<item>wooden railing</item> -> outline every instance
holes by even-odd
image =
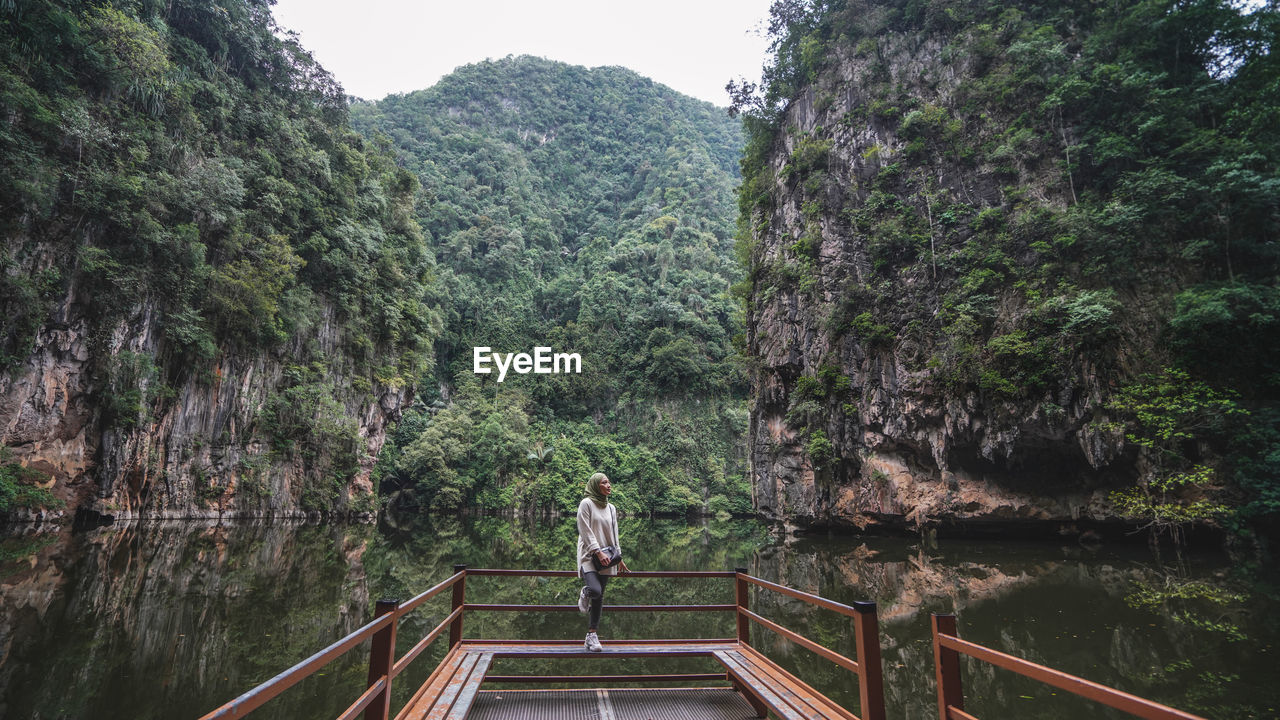
[[[679,682],[724,680],[724,673],[685,673],[677,674],[587,675],[536,675],[490,675],[485,677],[485,683],[554,683]],[[610,605],[604,607],[610,612],[702,612],[733,611],[738,607],[733,604],[720,604],[666,605]],[[576,605],[544,605],[463,603],[463,611],[525,611],[576,612],[580,609]],[[670,578],[679,579],[702,578],[733,578],[737,573],[730,571],[635,571],[625,574],[629,578]],[[467,574],[472,576],[541,577],[578,577],[577,571],[488,569],[468,569]],[[620,639],[613,642],[628,642]]]
[[[199,719],[216,720],[244,717],[367,640],[372,639],[367,688],[338,718],[352,720],[363,715],[365,720],[388,720],[392,681],[447,629],[450,648],[462,641],[464,617],[468,611],[577,611],[577,606],[466,603],[466,576],[577,577],[576,571],[469,569],[464,565],[455,565],[453,575],[407,602],[377,601],[374,620],[328,647]],[[733,571],[643,571],[627,573],[628,578],[732,578],[735,582],[734,604],[671,605],[610,605],[609,612],[735,612],[738,642],[748,646],[752,621],[857,674],[863,720],[884,720],[883,681],[875,603],[855,603],[852,607],[750,576],[744,567]],[[752,584],[853,618],[857,661],[847,658],[749,610],[748,586]],[[395,655],[398,620],[447,589],[452,589],[451,612],[398,660]],[[725,673],[585,676],[486,676],[486,682],[642,682],[699,681],[725,679]]]
[[[958,638],[955,614],[932,614],[932,632],[939,713],[940,720],[978,720],[964,710],[963,689],[960,672],[960,654],[965,655],[1125,712],[1146,720],[1205,720],[1200,717],[1133,695]]]
[[[673,605],[626,605],[608,606],[608,611],[733,611],[736,615],[736,640],[750,647],[750,624],[754,622],[858,675],[862,720],[885,720],[882,664],[875,602],[861,602],[847,605],[760,579],[749,574],[746,568],[738,568],[734,571],[644,571],[627,573],[628,578],[683,578],[722,577],[735,579],[735,604]],[[857,661],[839,654],[749,610],[748,585],[782,594],[853,618]],[[723,674],[690,674],[686,675],[655,675],[554,677],[555,682],[708,680],[722,678]],[[466,571],[473,576],[515,576],[576,577],[577,571],[477,570]],[[530,610],[577,611],[575,606],[464,604],[465,610],[526,611]],[[487,682],[548,682],[554,679],[547,676],[489,676]]]
[[[366,720],[386,720],[389,713],[391,681],[443,632],[446,626],[450,627],[450,645],[456,644],[461,636],[462,609],[461,604],[465,566],[455,566],[455,574],[405,603],[394,601],[377,601],[374,620],[312,656],[204,716],[199,720],[218,720],[244,717],[367,640],[372,639],[367,690],[339,716],[339,720],[353,720],[363,713]],[[454,587],[452,612],[399,660],[395,660],[396,631],[399,619],[449,587]]]
[[[749,622],[755,622],[814,653],[854,673],[859,678],[860,720],[885,720],[883,677],[876,605],[872,602],[856,602],[850,606],[750,576],[745,568],[738,568],[736,574],[737,640],[749,646]],[[854,624],[856,661],[833,651],[750,611],[747,601],[747,587],[748,583],[853,618]]]

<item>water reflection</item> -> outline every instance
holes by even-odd
[[[378,598],[406,599],[448,576],[455,562],[477,567],[569,568],[576,534],[572,519],[530,522],[478,517],[399,529],[364,526],[246,525],[150,525],[13,536],[0,542],[0,718],[195,718],[366,623]],[[1221,585],[1222,558],[1201,555],[1175,564],[1157,562],[1145,548],[957,543],[928,544],[917,539],[775,538],[753,521],[695,522],[624,520],[621,528],[632,569],[726,569],[745,565],[756,575],[845,602],[872,598],[879,605],[890,718],[936,717],[928,613],[955,611],[963,638],[1220,719],[1278,717],[1272,652],[1280,632],[1270,598],[1216,605],[1185,598],[1133,605],[1141,589],[1184,588],[1189,581]],[[986,666],[967,665],[964,678],[969,709],[984,718],[1108,717],[1097,709]],[[361,691],[367,650],[359,650],[256,712],[255,718],[334,717]],[[721,613],[609,614],[606,610],[601,637],[731,637],[732,617]],[[772,593],[753,590],[752,601],[760,613],[848,656],[855,655],[848,619]],[[609,603],[697,604],[733,602],[730,582],[714,579],[674,581],[632,578],[610,585]],[[757,627],[752,638],[767,654],[837,700],[856,708],[856,678],[836,666]],[[467,636],[578,639],[586,621],[575,613],[492,613],[468,615]],[[466,592],[474,602],[573,604],[578,589],[571,579],[472,578]],[[658,664],[643,659],[602,661],[597,673],[714,671],[717,666],[697,658]],[[399,631],[401,653],[448,613],[443,596],[407,618]],[[495,664],[494,674],[578,673],[582,662],[508,661]],[[439,642],[398,679],[396,699],[403,702],[444,654]]]
[[[0,716],[18,718],[196,717],[243,688],[253,686],[365,621],[370,603],[361,560],[374,534],[372,528],[327,528],[286,525],[232,527],[186,524],[112,527],[86,532],[8,538],[2,545],[5,561],[0,571],[0,615],[3,620],[0,641]]]
[[[844,602],[870,598],[878,603],[890,717],[916,718],[937,716],[928,614],[935,612],[956,612],[960,636],[1004,652],[1214,718],[1278,718],[1272,649],[1279,634],[1274,621],[1257,621],[1274,613],[1274,602],[1261,596],[1250,614],[1242,601],[1231,607],[1179,597],[1157,607],[1134,607],[1133,598],[1152,588],[1184,588],[1191,584],[1223,584],[1223,558],[1207,554],[1160,564],[1145,547],[1063,547],[1039,544],[1009,545],[987,542],[951,542],[935,545],[896,539],[808,541],[763,549],[753,567],[767,577]],[[963,670],[967,710],[983,718],[1131,718],[967,658]],[[779,662],[852,707],[858,698],[852,676],[774,637],[760,641]],[[846,619],[790,600],[762,598],[767,615],[789,618],[784,624],[822,639],[843,654],[853,656],[852,632],[842,631]],[[1242,629],[1245,639],[1224,630],[1232,624]]]

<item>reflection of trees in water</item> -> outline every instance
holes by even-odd
[[[1128,548],[1112,553],[1095,553],[1075,547],[1003,548],[992,543],[952,544],[936,547],[902,540],[878,539],[865,543],[847,540],[824,543],[802,541],[761,551],[752,570],[767,579],[844,602],[871,600],[878,602],[889,714],[904,717],[927,717],[936,712],[929,613],[956,612],[961,636],[1007,653],[1212,717],[1237,717],[1222,704],[1222,672],[1249,664],[1260,648],[1226,647],[1212,632],[1175,621],[1170,612],[1125,601],[1146,584],[1163,582],[1171,572],[1180,577],[1171,584],[1212,581],[1211,573],[1182,566],[1152,568],[1145,548]],[[980,717],[1093,717],[1125,717],[982,663],[965,660],[964,679],[970,710]],[[853,658],[853,624],[846,618],[776,594],[752,593],[763,615]],[[842,703],[856,704],[856,678],[832,664],[765,631],[757,631],[756,642],[772,657]],[[1238,684],[1253,696],[1245,705],[1274,708],[1275,694],[1263,684],[1246,680]],[[1169,665],[1189,661],[1196,672],[1170,672]],[[1216,704],[1196,703],[1196,693],[1220,697]]]
[[[370,620],[373,598],[407,599],[450,576],[453,566],[572,569],[576,534],[573,519],[438,518],[405,529],[358,526],[132,526],[4,540],[0,550],[0,715],[60,717],[196,717],[311,654]],[[1182,701],[1193,696],[1212,709],[1275,702],[1260,646],[1280,635],[1265,606],[1236,621],[1257,638],[1230,644],[1219,634],[1168,618],[1191,607],[1179,598],[1154,607],[1134,607],[1125,600],[1143,585],[1162,588],[1214,576],[1201,567],[1160,565],[1142,548],[1117,553],[988,543],[930,545],[912,539],[787,539],[783,545],[753,522],[622,520],[621,534],[629,565],[638,570],[749,569],[755,575],[843,602],[868,599],[878,602],[890,716],[912,718],[936,715],[928,613],[957,611],[963,638],[1214,717],[1251,717],[1244,711],[1211,712]],[[989,665],[965,666],[966,695],[978,717],[1106,717],[1093,707],[1072,705]],[[335,715],[360,693],[366,669],[363,649],[265,706],[261,718],[305,718]],[[606,613],[601,627],[604,641],[638,637],[730,637],[735,631],[730,613]],[[752,590],[753,606],[765,616],[853,658],[852,620],[773,593]],[[713,579],[679,581],[620,578],[608,590],[612,604],[701,604],[734,602],[731,582]],[[841,703],[856,707],[856,677],[757,626],[753,641],[774,659]],[[576,613],[493,613],[467,616],[467,636],[580,639],[586,620]],[[578,586],[573,578],[471,578],[467,599],[484,603],[575,604]],[[714,671],[717,665],[698,660],[599,660],[590,669],[599,674]],[[447,592],[402,621],[399,640],[401,654],[448,613]],[[438,662],[446,646],[439,641],[397,680],[395,696],[402,702]],[[581,661],[503,661],[492,671],[503,674],[580,673]],[[1188,658],[1189,668],[1165,668]]]
[[[3,714],[10,717],[195,717],[279,672],[365,622],[369,604],[360,561],[372,528],[299,527],[288,524],[220,526],[188,524],[107,527],[83,533],[59,533],[57,542],[20,561],[29,567],[0,579],[0,610],[7,628],[0,684]],[[332,694],[316,682],[276,700],[279,711],[305,714]]]

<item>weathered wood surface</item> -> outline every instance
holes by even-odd
[[[516,696],[512,693],[541,691],[479,691],[494,658],[701,657],[713,658],[726,668],[725,678],[742,694],[743,703],[726,705],[726,715],[705,708],[719,705],[698,694],[670,693],[663,702],[702,708],[697,716],[717,720],[743,717],[742,708],[746,706],[754,717],[767,710],[786,720],[856,720],[855,716],[750,647],[733,640],[636,640],[607,642],[601,652],[587,652],[580,642],[463,640],[452,650],[396,720],[459,720],[466,718],[477,699],[485,696],[493,707],[485,713],[505,718],[494,697],[520,697],[524,707],[534,698],[549,713],[547,717],[569,717],[582,697],[566,694],[560,716],[555,714],[556,696]],[[577,692],[601,692],[605,702],[610,694],[628,691],[597,689]],[[707,688],[723,695],[729,688]]]

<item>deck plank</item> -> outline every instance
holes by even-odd
[[[438,700],[448,681],[456,671],[465,656],[465,652],[455,647],[445,657],[406,707],[397,716],[396,720],[424,720]]]
[[[471,668],[470,675],[462,686],[452,708],[447,716],[447,720],[465,720],[475,698],[493,660],[493,655],[489,653],[479,653],[475,665]]]
[[[786,720],[812,720],[814,719],[800,713],[793,704],[779,694],[771,684],[761,681],[750,669],[747,662],[735,653],[717,653],[716,657],[733,676],[768,706],[775,713]]]
[[[741,655],[755,664],[770,672],[771,676],[781,683],[785,684],[795,692],[821,704],[826,710],[823,716],[832,717],[831,713],[846,720],[858,720],[857,716],[783,668],[755,648],[745,645],[740,651]]]
[[[435,702],[426,716],[426,720],[444,720],[446,716],[453,708],[463,686],[469,678],[472,671],[482,655],[463,652],[461,661],[457,669],[446,681]]]
[[[756,665],[735,650],[723,653],[719,653],[715,656],[730,669],[730,664],[726,662],[726,658],[732,661],[732,665],[748,690],[769,689],[789,707],[800,713],[805,717],[823,717],[823,709],[818,703],[810,702],[801,694],[795,692],[784,684],[777,682],[776,678],[769,677]]]

